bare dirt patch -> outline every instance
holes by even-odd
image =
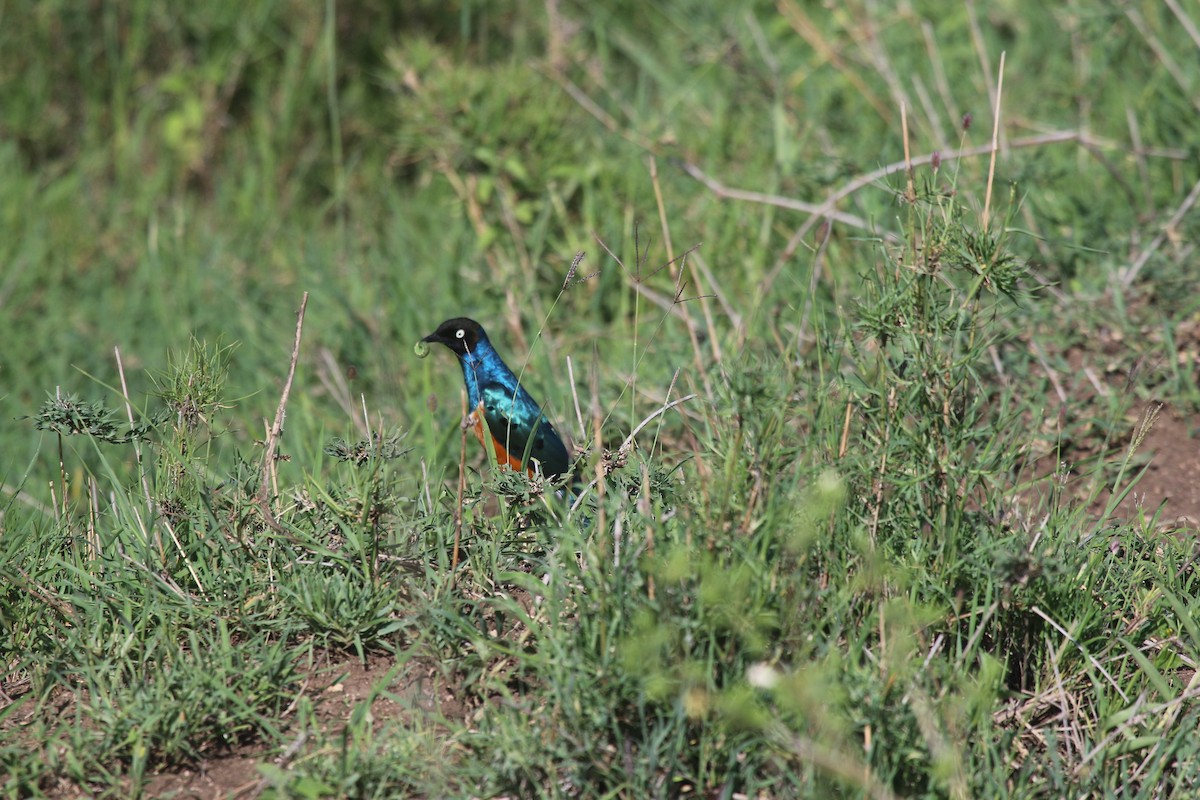
[[[369,700],[371,718],[376,729],[391,721],[406,719],[413,709],[435,711],[452,718],[464,712],[434,666],[411,662],[398,669],[396,659],[387,655],[370,655],[365,666],[357,657],[331,653],[329,662],[318,666],[305,692],[314,700],[317,718],[324,724],[326,733],[335,733],[348,722],[356,707]],[[268,786],[259,769],[259,764],[270,763],[284,765],[304,751],[305,736],[295,730],[296,740],[284,753],[250,746],[237,751],[160,774],[150,781],[146,790],[146,797],[169,797],[181,800],[214,800],[218,798],[255,798]]]
[[[1134,455],[1140,455],[1139,462],[1149,459],[1145,472],[1129,494],[1118,507],[1116,515],[1127,518],[1133,516],[1140,509],[1151,515],[1160,505],[1164,508],[1159,522],[1179,528],[1195,528],[1200,525],[1200,442],[1195,437],[1195,424],[1171,409],[1164,407],[1154,420]]]
[[[1045,477],[1065,467],[1068,471],[1064,494],[1073,502],[1086,502],[1090,513],[1099,519],[1108,506],[1117,476],[1117,466],[1133,449],[1116,491],[1122,491],[1136,478],[1135,484],[1112,512],[1112,521],[1130,521],[1160,514],[1154,525],[1161,529],[1195,529],[1200,526],[1200,440],[1196,439],[1197,421],[1186,410],[1187,402],[1170,394],[1179,384],[1171,379],[1173,361],[1184,370],[1200,362],[1200,319],[1183,320],[1176,326],[1168,348],[1161,323],[1150,312],[1154,298],[1144,295],[1128,300],[1127,316],[1143,321],[1130,323],[1130,330],[1096,322],[1073,344],[1055,354],[1052,343],[1062,337],[1059,329],[1044,329],[1019,337],[1035,356],[1048,383],[1041,433],[1034,474]],[[1111,422],[1106,419],[1116,405],[1126,407],[1124,418]]]
[[[1072,503],[1086,503],[1089,515],[1099,520],[1105,513],[1114,491],[1122,492],[1134,483],[1107,518],[1113,522],[1129,522],[1142,518],[1148,521],[1158,514],[1155,527],[1168,530],[1200,529],[1200,444],[1194,424],[1175,410],[1153,401],[1144,405],[1120,423],[1127,430],[1122,438],[1103,447],[1099,438],[1064,443],[1061,452],[1045,453],[1036,459],[1033,474],[1044,479],[1065,468],[1067,472],[1063,485],[1064,496]],[[1048,485],[1039,480],[1039,485],[1026,496],[1038,506],[1048,491]],[[1118,483],[1117,466],[1128,457],[1128,461]],[[1104,462],[1103,472],[1097,473],[1100,460]]]

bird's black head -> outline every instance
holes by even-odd
[[[445,345],[457,355],[461,357],[475,350],[479,341],[486,341],[487,337],[482,327],[476,322],[468,318],[455,318],[443,322],[435,332],[425,337],[422,341],[440,343]]]

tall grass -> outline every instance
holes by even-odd
[[[0,618],[4,627],[0,767],[6,796],[155,796],[187,772],[248,758],[259,765],[253,791],[277,796],[898,797],[1168,796],[1197,786],[1193,548],[1151,507],[1126,519],[1117,507],[1141,478],[1142,399],[1194,402],[1187,261],[1195,132],[1184,123],[1197,79],[1187,9],[1149,4],[1055,9],[1034,26],[1029,8],[847,7],[825,13],[790,2],[709,8],[678,0],[653,6],[379,4],[207,6],[176,17],[143,2],[86,9],[53,2],[20,7],[22,25],[0,25],[0,63],[21,76],[0,148],[6,335]],[[574,442],[582,486],[566,501],[537,478],[494,470],[470,440],[461,492],[459,376],[446,360],[412,358],[411,344],[447,316],[475,315]],[[1115,376],[1141,358],[1176,365],[1091,393],[1067,394],[1061,376],[1098,339],[1132,343],[1109,354]],[[337,704],[351,670],[368,673],[369,687]]]

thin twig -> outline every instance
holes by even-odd
[[[198,590],[203,597],[207,597],[207,593],[204,586],[187,553],[170,522],[167,518],[163,517],[162,522],[188,570]],[[139,525],[144,531],[144,528],[139,517]],[[135,510],[135,516],[138,516]]]
[[[698,396],[694,393],[685,396],[663,405],[653,412],[639,423],[623,442],[618,450],[625,450],[631,446],[638,433],[646,427],[649,423],[662,414],[683,403],[696,398]]]
[[[1154,207],[1154,203],[1152,190],[1153,184],[1150,177],[1148,163],[1143,150],[1143,143],[1136,113],[1132,107],[1127,103],[1125,108],[1127,124],[1130,134],[1130,140],[1139,177],[1141,181],[1142,193],[1142,201],[1145,213],[1151,212]]]
[[[1084,365],[1082,370],[1092,385],[1098,396],[1107,398],[1111,393],[1107,386],[1101,382],[1098,376],[1090,365]]]
[[[832,237],[832,225],[828,224],[824,226],[824,235],[814,255],[810,276],[809,286],[804,305],[796,338],[797,353],[802,346],[808,324],[814,304],[817,287],[821,277],[829,244]]]
[[[576,418],[578,426],[577,430],[579,434],[578,439],[581,441],[586,438],[586,428],[583,421],[577,388],[573,368],[573,359],[568,355],[566,360],[568,375]]]
[[[1098,660],[1087,651],[1074,635],[1070,633],[1062,626],[1039,607],[1035,605],[1030,607],[1031,611],[1050,625],[1077,648],[1080,652],[1098,672],[1104,676],[1125,702],[1129,703],[1129,697],[1120,685]]]
[[[1121,274],[1120,281],[1123,288],[1128,288],[1132,283],[1153,254],[1158,250],[1200,198],[1200,181],[1197,181],[1190,192],[1160,232],[1140,254],[1136,260]]]
[[[593,421],[593,445],[598,456],[595,460],[595,470],[596,476],[592,484],[596,487],[597,503],[597,530],[601,538],[606,535],[607,528],[605,496],[607,492],[603,453],[602,429],[603,425],[599,391],[599,372],[594,353],[590,380],[592,423]],[[579,492],[576,500],[571,509],[572,513],[581,504],[587,488]]]
[[[873,547],[877,540],[877,535],[885,487],[890,439],[892,431],[893,417],[897,405],[896,396],[896,389],[893,385],[889,390],[886,403],[885,424],[883,439],[878,448],[880,455],[880,461],[874,481],[874,489],[872,501],[870,505],[871,513],[868,528]]]
[[[56,436],[58,444],[58,460],[60,472],[61,506],[59,508],[59,503],[55,503],[57,516],[56,521],[61,521],[66,518],[68,490],[67,485],[67,479],[65,471],[65,460],[63,440],[63,435],[60,434]],[[56,400],[61,404],[61,387],[56,386]],[[54,484],[51,480],[51,492],[53,501]]]
[[[670,314],[682,320],[686,318],[684,301],[678,301],[672,296],[665,295],[650,288],[635,276],[630,276],[630,282],[635,291],[650,301],[666,313]]]
[[[915,179],[914,170],[912,162],[908,125],[907,106],[902,102],[900,106],[901,116],[902,134],[906,179],[905,200],[910,204],[916,202]]]
[[[652,155],[649,160],[649,171],[667,252],[667,264],[675,281],[677,298],[681,295],[684,279],[683,270],[686,252],[678,262],[675,256],[660,183],[658,178],[657,161]],[[682,306],[683,318],[692,348],[695,367],[703,383],[707,397],[713,399],[713,388],[704,364],[703,354],[696,327],[687,306]],[[701,295],[701,304],[709,329],[709,337],[715,343],[716,337],[706,299]],[[693,280],[698,284],[694,267],[692,272]],[[720,360],[718,351],[716,361]]]
[[[89,551],[93,559],[98,559],[102,551],[100,540],[96,527],[96,523],[99,516],[99,488],[94,476],[89,476],[87,481],[88,493],[88,516],[86,536]]]
[[[742,315],[734,309],[732,304],[717,282],[710,268],[701,253],[697,250],[691,253],[689,257],[689,264],[694,265],[701,273],[707,285],[722,307],[722,313],[729,319],[732,326],[737,329],[742,326]],[[718,363],[722,358],[718,349],[717,354]]]
[[[815,217],[828,219],[866,230],[873,230],[873,223],[862,218],[833,210],[838,202],[861,189],[895,173],[907,169],[909,165],[907,161],[901,160],[856,177],[831,194],[821,203],[811,203],[781,196],[730,188],[705,173],[690,162],[682,164],[683,169],[690,175],[703,183],[720,198],[748,201],[808,213]],[[1059,130],[1018,139],[1009,143],[1009,149],[1018,149],[1070,142],[1078,142],[1098,147],[1114,145],[1085,137],[1079,130]],[[992,144],[964,148],[939,154],[943,164],[959,159],[989,154],[992,150]],[[913,157],[910,162],[914,168],[932,163],[936,153]],[[1161,154],[1165,157],[1176,158],[1173,152]]]
[[[642,469],[642,493],[639,503],[640,508],[646,521],[644,532],[644,547],[647,558],[653,563],[655,552],[655,528],[652,523],[653,519],[650,504],[650,486],[648,465],[643,461],[641,465]],[[647,597],[653,603],[656,598],[656,586],[653,571],[647,571]]]
[[[370,436],[370,424],[365,415],[360,421],[357,408],[343,370],[339,365],[336,357],[328,347],[321,347],[318,353],[319,366],[315,375],[332,397],[348,416],[363,438]]]
[[[7,582],[10,586],[23,590],[42,604],[55,608],[65,619],[76,620],[76,611],[69,603],[60,598],[55,589],[38,584],[20,565],[11,564],[7,565],[20,576],[20,580],[15,580],[9,577]]]
[[[992,195],[1000,126],[1000,119],[1006,51],[1002,51],[999,65],[997,87],[995,98],[993,126],[990,160],[985,197],[982,224],[982,229],[985,234],[989,227],[989,213]]]
[[[1038,361],[1045,371],[1059,400],[1061,405],[1065,406],[1068,402],[1068,397],[1066,392],[1058,377],[1057,373],[1049,363],[1046,352],[1038,342],[1032,340],[1031,345],[1031,349]]]
[[[916,204],[917,198],[915,187],[915,171],[912,163],[907,112],[907,106],[901,103],[902,141],[905,165],[906,185],[904,197],[904,201],[910,208]],[[918,261],[918,250],[923,244],[917,235],[913,235],[910,239],[909,246],[911,250],[911,263],[915,265]],[[826,233],[826,241],[831,236],[831,230]]]
[[[467,400],[466,390],[461,390],[462,425],[460,425],[461,439],[457,500],[455,512],[455,533],[452,554],[452,564],[451,585],[455,585],[460,553],[460,546],[464,512],[466,480],[466,458],[468,421]]]
[[[792,236],[766,278],[760,283],[759,296],[765,296],[805,236],[823,219],[844,223],[852,227],[870,231],[892,244],[900,242],[900,237],[891,232],[875,230],[871,221],[835,210],[840,201],[867,186],[909,167],[908,162],[901,160],[856,177],[828,196],[823,203],[816,204],[785,197],[730,188],[706,174],[693,164],[683,163],[683,168],[688,174],[700,181],[720,198],[746,201],[806,212],[811,214]],[[1116,146],[1087,137],[1079,131],[1061,130],[1018,139],[1008,144],[1009,149],[1027,148],[1067,142],[1077,142],[1091,147]],[[943,163],[990,153],[993,147],[989,144],[966,148],[941,154]],[[911,158],[911,164],[914,168],[932,163],[935,153]],[[1149,154],[1180,160],[1181,153],[1165,152]]]
[[[132,443],[135,454],[135,458],[147,506],[148,513],[153,514],[153,501],[144,467],[141,445],[137,437],[132,437]],[[122,395],[124,400],[131,429],[135,423],[133,411],[127,386],[125,373],[119,347],[114,347],[115,358],[121,383]]]
[[[991,618],[999,608],[1000,601],[995,601],[984,611],[979,620],[975,625],[975,631],[969,639],[965,647],[960,651],[964,658],[970,658],[973,652],[974,648],[988,628],[988,624]]]
[[[267,437],[261,482],[258,501],[265,521],[269,527],[281,534],[285,532],[270,508],[269,496],[275,456],[282,430],[288,401],[298,360],[304,320],[308,297],[308,292],[304,292],[297,316],[297,322],[294,343],[287,377],[273,423]]]
[[[814,203],[781,196],[729,187],[707,174],[696,165],[689,162],[684,162],[680,165],[686,173],[702,183],[715,195],[721,199],[739,200],[803,212],[817,217],[826,217],[858,229],[870,229],[871,222],[855,215],[834,210],[831,202]],[[869,183],[891,172],[884,172],[883,174],[872,178]]]
[[[657,161],[652,155],[649,162],[652,184],[669,259],[674,262],[673,246],[661,187],[658,176]],[[706,295],[700,294],[701,309],[704,317],[714,361],[720,364],[722,357],[714,320]],[[698,248],[693,247],[681,257],[680,269],[690,262],[692,278],[698,290],[701,284],[695,263],[688,260],[688,255]],[[700,367],[699,342],[692,333],[693,347],[697,349],[697,363]],[[685,319],[690,320],[685,308]],[[711,400],[711,390],[706,381],[706,387],[710,392]]]
[[[852,417],[853,401],[851,400],[846,403],[846,410],[844,418],[842,433],[839,444],[838,455],[839,460],[845,457],[847,449]]]

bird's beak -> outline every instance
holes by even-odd
[[[428,343],[430,342],[441,343],[442,339],[435,332],[425,337],[420,341]]]

